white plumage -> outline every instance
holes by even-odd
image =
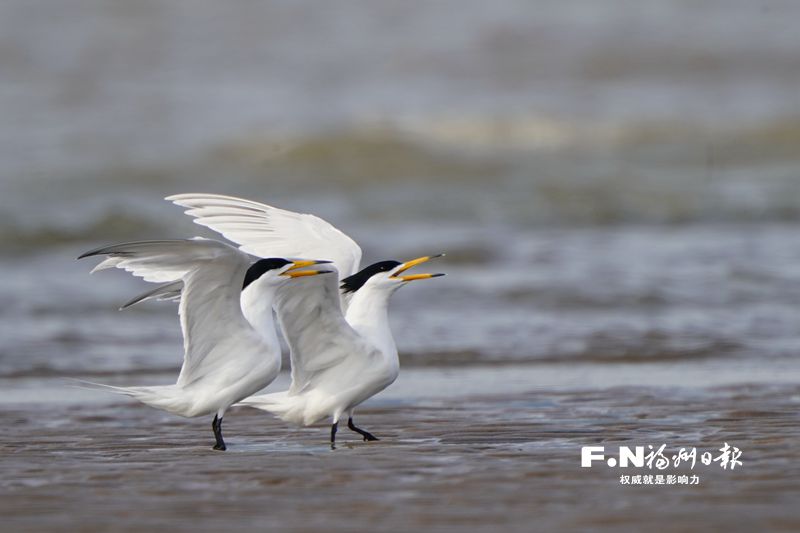
[[[309,280],[300,287],[278,291],[274,306],[289,347],[292,370],[292,383],[288,391],[250,397],[240,403],[268,411],[291,423],[309,425],[330,416],[332,422],[331,441],[333,445],[339,420],[347,417],[349,428],[361,434],[365,440],[377,440],[373,435],[355,426],[352,419],[353,409],[394,382],[399,372],[398,353],[388,324],[388,301],[393,292],[408,281],[434,277],[442,274],[399,275],[404,271],[433,257],[427,256],[404,263],[389,261],[378,263],[358,272],[362,250],[353,240],[327,222],[313,215],[294,213],[249,200],[210,194],[181,194],[166,198],[187,209],[186,213],[196,218],[195,222],[218,232],[240,245],[241,250],[263,256],[279,252],[288,256],[315,256],[332,261],[345,280],[358,278],[349,296],[346,314],[342,311],[342,299],[336,277],[326,276]],[[254,300],[245,290],[242,303],[245,314],[258,331],[273,327],[266,316],[272,314],[262,306],[256,309]]]
[[[335,265],[343,278],[358,272],[362,254],[361,248],[355,241],[323,219],[311,214],[303,214],[281,209],[257,202],[229,196],[210,194],[191,193],[172,195],[165,199],[186,208],[186,214],[194,218],[195,223],[209,228],[240,245],[242,251],[260,257],[314,257],[329,260]]]
[[[334,278],[328,276],[308,281],[300,290],[280,292],[276,304],[283,332],[291,351],[292,379],[290,389],[284,392],[257,396],[246,399],[242,403],[272,412],[284,420],[301,425],[309,425],[329,416],[335,424],[345,415],[349,418],[354,408],[392,383],[397,378],[399,367],[398,355],[393,342],[385,343],[382,350],[374,339],[367,338],[348,323],[341,311],[337,284]],[[376,292],[371,297],[380,299],[381,295]],[[375,320],[386,322],[386,315]]]
[[[260,332],[255,331],[242,312],[240,298],[244,280],[253,260],[248,255],[225,243],[199,238],[190,240],[133,242],[104,247],[85,253],[81,257],[108,255],[92,272],[109,268],[120,268],[151,282],[169,284],[160,291],[172,296],[180,289],[179,313],[184,342],[184,358],[179,377],[174,385],[143,387],[103,387],[134,398],[150,406],[187,417],[215,414],[213,428],[217,440],[216,449],[226,449],[221,434],[221,419],[230,406],[262,389],[274,380],[280,369],[280,348],[274,325],[264,323]],[[272,302],[277,288],[296,274],[284,274],[298,265],[289,261],[278,260],[279,267],[265,272],[248,286],[250,293],[269,306]],[[153,290],[143,298],[153,296]],[[313,262],[304,262],[301,267]]]

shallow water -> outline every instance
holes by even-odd
[[[398,244],[381,242],[374,233],[373,239],[359,239],[370,255],[404,259],[441,250],[454,250],[454,255],[429,264],[432,270],[448,272],[447,277],[410,284],[393,297],[391,319],[404,367],[535,362],[614,363],[695,362],[710,359],[748,368],[794,360],[800,331],[795,312],[800,302],[800,241],[794,224],[694,225],[684,226],[637,226],[561,229],[483,228],[470,236],[469,246],[484,251],[485,259],[458,257],[463,239],[438,226],[418,233],[413,243],[400,239]],[[147,286],[120,272],[88,273],[94,262],[73,260],[89,243],[0,260],[5,275],[0,279],[0,297],[7,305],[0,310],[0,333],[4,340],[0,355],[0,377],[72,376],[88,377],[114,373],[157,373],[179,366],[182,348],[174,304],[150,303],[119,313],[115,308]],[[353,226],[369,235],[363,226]]]

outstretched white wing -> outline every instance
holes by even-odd
[[[263,356],[263,346],[259,337],[243,316],[240,304],[241,288],[245,274],[250,265],[250,259],[246,254],[229,245],[218,241],[196,238],[197,239],[131,242],[99,248],[83,254],[80,258],[101,255],[109,256],[92,271],[115,267],[152,282],[171,283],[182,281],[183,286],[179,312],[184,341],[184,361],[177,384],[184,386],[215,372],[232,362],[232,358]]]
[[[249,200],[224,195],[191,193],[174,195],[165,198],[175,204],[187,208],[186,213],[194,218],[195,223],[210,228],[240,246],[241,250],[260,257],[284,257],[291,258],[310,257],[333,262],[343,277],[350,276],[359,270],[362,251],[356,242],[326,221],[314,215],[292,212]]]
[[[314,387],[316,381],[327,369],[339,365],[349,357],[365,356],[375,351],[346,321],[341,311],[337,275],[333,274],[309,277],[292,284],[291,290],[280,290],[276,299],[276,307],[282,330],[290,349],[292,383],[289,390],[289,395],[299,394],[306,388]]]

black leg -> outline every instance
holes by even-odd
[[[348,428],[353,431],[358,433],[363,436],[363,441],[378,441],[379,439],[367,431],[363,430],[359,428],[354,425],[352,417],[348,418]]]
[[[226,450],[226,446],[222,434],[222,418],[216,415],[212,423],[212,430],[213,430],[216,442],[212,449],[222,451]]]
[[[330,439],[331,449],[336,449],[335,444],[335,438],[338,427],[338,422],[336,422],[332,424],[331,429]]]

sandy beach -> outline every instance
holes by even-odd
[[[594,390],[539,390],[524,394],[378,400],[358,414],[358,423],[381,437],[380,442],[364,443],[345,430],[335,451],[327,445],[327,426],[294,429],[258,411],[237,407],[226,418],[227,453],[214,452],[207,419],[186,420],[106,396],[91,397],[94,401],[7,406],[0,415],[5,432],[1,450],[0,508],[8,531],[252,531],[277,529],[291,531],[505,530],[510,531],[557,530],[635,531],[657,526],[659,531],[690,531],[698,526],[742,532],[765,527],[777,531],[797,531],[800,516],[794,503],[800,493],[800,452],[796,446],[800,424],[798,386],[757,384],[707,388],[617,386]],[[665,469],[611,468],[600,462],[587,469],[580,466],[581,446],[603,445],[610,454],[619,446],[667,445],[666,452],[676,453],[682,445],[715,454],[726,442],[741,449],[741,465],[723,470],[718,463]],[[698,475],[698,485],[622,485],[620,475]]]

